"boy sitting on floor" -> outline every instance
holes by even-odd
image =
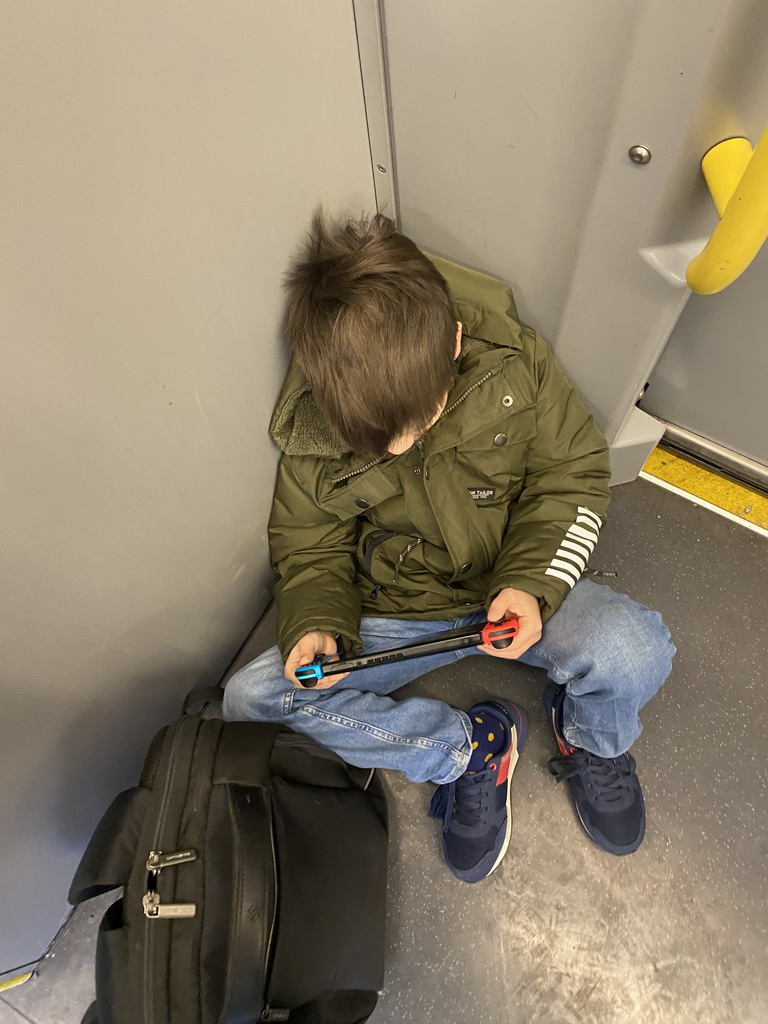
[[[225,689],[224,717],[286,723],[358,766],[400,769],[409,779],[438,783],[429,813],[442,819],[444,859],[456,877],[475,883],[497,868],[510,841],[510,779],[525,739],[525,715],[506,697],[491,698],[464,711],[425,697],[395,701],[388,695],[410,680],[461,657],[486,655],[544,668],[551,681],[542,694],[560,752],[548,765],[558,780],[567,779],[584,829],[599,846],[615,855],[634,852],[645,830],[644,802],[629,748],[641,730],[637,712],[656,692],[670,672],[674,648],[658,613],[581,576],[597,542],[609,500],[608,448],[582,401],[564,377],[544,340],[518,321],[511,290],[495,279],[422,252],[384,216],[328,226],[318,212],[308,241],[288,277],[287,331],[294,358],[272,419],[271,434],[283,451],[270,524],[270,544],[276,572],[279,644],[234,675]],[[498,620],[517,615],[520,632],[508,649],[481,647],[324,678],[310,691],[297,685],[295,671],[325,653],[383,650],[458,626]]]

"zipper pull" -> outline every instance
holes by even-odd
[[[164,904],[160,902],[159,895],[155,892],[147,892],[142,899],[145,916],[150,919],[165,918],[170,918],[174,919],[195,917],[197,909],[196,904]]]
[[[197,860],[197,853],[194,848],[165,854],[161,851],[150,851],[146,864],[148,873],[147,884],[147,890],[142,899],[142,903],[145,916],[150,919],[165,918],[191,918],[196,915],[197,907],[195,903],[161,903],[157,888],[157,882],[160,872],[164,869]]]
[[[193,861],[197,859],[197,852],[193,849],[189,849],[172,853],[164,853],[161,851],[151,851],[146,863],[147,870],[151,872],[158,872],[165,868]]]
[[[383,585],[381,584],[376,584],[376,585],[371,592],[369,596],[369,600],[376,600],[378,596],[379,591],[382,589]]]

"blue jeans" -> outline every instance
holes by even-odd
[[[283,659],[275,646],[236,673],[227,684],[224,696],[224,719],[279,722],[308,735],[355,766],[400,769],[411,781],[451,782],[464,772],[471,752],[471,726],[467,714],[439,700],[417,697],[396,701],[386,695],[431,670],[469,656],[488,656],[474,648],[354,672],[330,689],[318,691],[297,688],[284,677]],[[545,669],[549,678],[565,687],[564,732],[569,743],[608,758],[624,753],[642,731],[638,712],[668,678],[675,649],[659,614],[604,586],[582,579],[544,627],[542,637],[518,661]],[[361,635],[366,653],[389,648],[448,629],[486,620],[483,611],[452,621],[432,622],[381,618],[362,618]]]

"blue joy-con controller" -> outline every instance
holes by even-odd
[[[305,687],[314,687],[323,677],[323,665],[326,659],[326,656],[321,656],[317,661],[309,665],[297,669],[295,674],[298,681]]]

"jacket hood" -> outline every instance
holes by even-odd
[[[463,325],[461,361],[476,350],[499,346],[521,350],[521,330],[511,289],[501,281],[434,255],[426,253],[446,280],[454,303],[457,318]],[[339,458],[348,453],[348,448],[333,432],[317,406],[306,378],[296,362],[292,360],[272,416],[269,430],[273,439],[287,455]]]

